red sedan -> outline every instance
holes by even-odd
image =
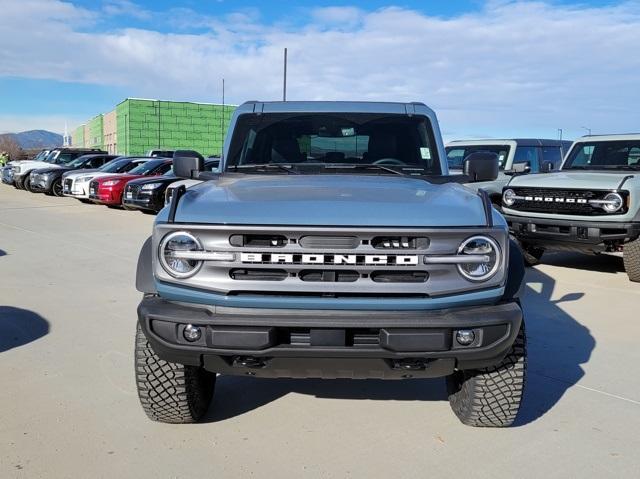
[[[150,160],[134,168],[126,173],[100,177],[90,182],[89,187],[89,199],[95,203],[111,206],[120,206],[122,203],[122,196],[126,183],[131,180],[147,176],[161,175],[168,171],[172,165],[172,159],[158,159]]]

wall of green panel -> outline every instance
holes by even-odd
[[[72,146],[78,148],[80,148],[85,147],[84,130],[84,125],[79,125],[72,133]]]
[[[91,148],[104,148],[103,127],[103,115],[99,114],[88,122],[89,138],[85,138],[85,146]]]
[[[235,106],[229,105],[206,104],[137,99],[126,99],[116,106],[116,142],[118,155],[144,155],[149,149],[195,149],[206,156],[221,154],[224,140]],[[104,148],[103,125],[103,115],[101,114],[87,122],[87,135],[81,126],[75,129],[73,136],[73,145],[80,147],[95,147]]]

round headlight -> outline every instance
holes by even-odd
[[[197,273],[202,265],[202,261],[181,258],[177,257],[179,252],[201,251],[202,247],[197,238],[186,232],[174,232],[167,235],[162,241],[159,248],[159,258],[162,265],[167,273],[176,278],[187,278]]]
[[[619,210],[623,207],[624,202],[622,197],[617,193],[612,192],[607,194],[604,198],[604,202],[602,205],[606,212],[613,213]]]
[[[461,275],[471,281],[484,281],[489,279],[497,272],[500,265],[500,249],[497,243],[493,239],[483,236],[475,236],[464,240],[458,249],[458,255],[468,255],[472,257],[469,263],[462,263],[458,264],[458,269]]]
[[[515,203],[517,194],[512,189],[508,189],[503,192],[503,203],[507,206],[511,206]]]

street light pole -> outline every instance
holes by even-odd
[[[558,132],[559,140],[562,141],[563,133],[563,129],[561,128],[557,128]]]
[[[580,128],[587,130],[589,136],[591,136],[592,132],[591,128],[590,128],[583,126]]]
[[[283,101],[286,101],[287,78],[287,49],[285,46],[284,51],[284,66],[283,87]]]

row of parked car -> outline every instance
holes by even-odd
[[[495,180],[468,183],[469,188],[486,190],[496,209],[502,212],[509,224],[512,236],[518,240],[528,265],[535,265],[547,250],[567,250],[623,257],[627,273],[632,281],[640,281],[640,210],[640,135],[583,136],[572,146],[572,142],[549,139],[504,139],[453,141],[445,147],[449,169],[453,173],[463,174],[464,160],[474,153],[490,153],[498,157],[498,174]],[[144,156],[118,156],[94,149],[57,148],[42,151],[32,161],[12,162],[2,169],[2,181],[30,191],[59,196],[71,196],[83,202],[101,204],[116,208],[136,209],[146,213],[157,213],[168,203],[175,188],[181,185],[189,186],[200,182],[196,180],[182,180],[174,175],[172,167],[174,151],[152,150]],[[204,163],[206,171],[217,171],[221,158],[209,156]]]
[[[16,188],[49,195],[74,197],[82,202],[101,204],[115,208],[136,209],[146,213],[156,213],[162,209],[170,197],[173,183],[186,184],[198,183],[194,180],[181,180],[173,174],[172,166],[174,151],[160,150],[151,150],[144,156],[125,156],[111,155],[99,149],[58,148],[50,150],[43,150],[33,160],[10,163],[2,169],[2,183],[13,184]],[[220,157],[209,157],[204,160],[206,171],[214,171],[219,167]],[[188,153],[198,155],[196,151]]]

